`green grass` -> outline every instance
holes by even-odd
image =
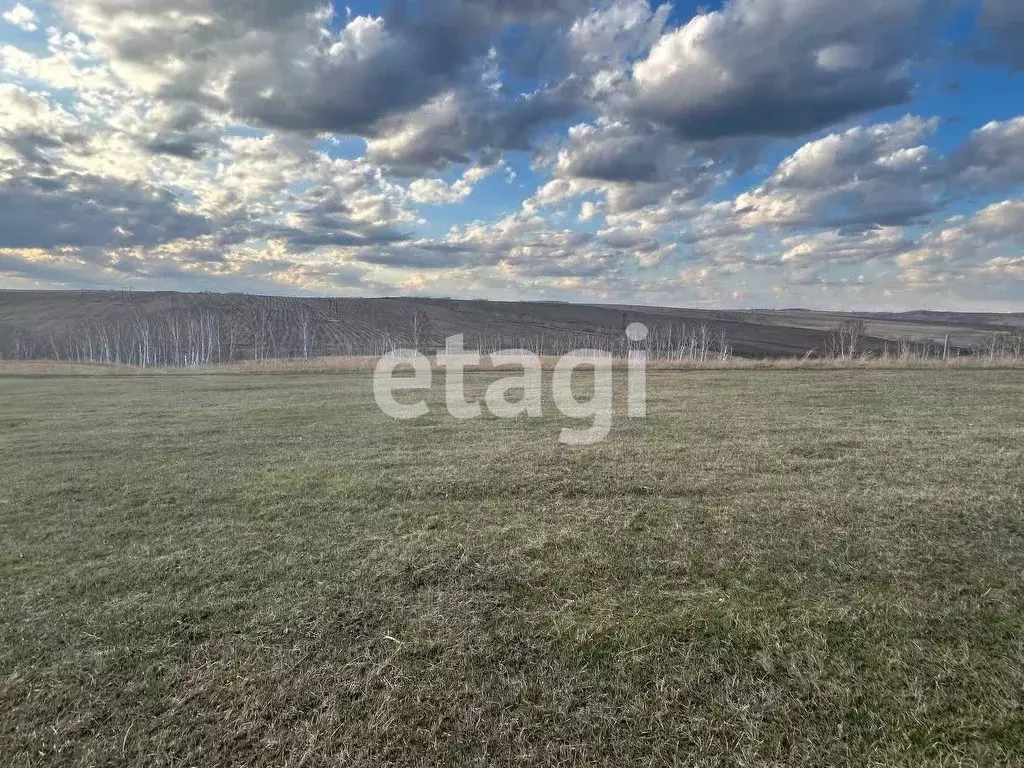
[[[618,418],[607,442],[587,448],[561,446],[556,437],[566,422],[549,407],[545,420],[456,422],[436,407],[424,421],[398,424],[377,413],[367,375],[0,376],[0,765],[92,766],[579,765],[633,766],[1024,765],[1024,376],[1014,371],[867,371],[652,372],[648,420]]]

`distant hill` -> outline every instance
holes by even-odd
[[[898,340],[922,346],[948,344],[960,352],[986,344],[993,334],[1024,334],[1024,314],[967,314],[944,312],[878,313],[836,313],[801,310],[711,310],[541,302],[506,302],[436,298],[309,298],[210,293],[102,291],[0,291],[0,358],[147,360],[164,364],[163,356],[179,364],[273,357],[333,355],[377,355],[396,347],[438,348],[450,334],[464,333],[467,347],[488,350],[519,346],[553,354],[584,346],[616,350],[625,345],[624,328],[632,322],[642,322],[651,329],[652,342],[672,349],[702,337],[714,353],[725,343],[732,354],[745,357],[779,357],[821,354],[838,325],[853,321],[862,325],[861,349],[880,351]]]

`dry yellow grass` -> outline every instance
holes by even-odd
[[[365,356],[339,356],[341,357],[288,358],[259,361],[242,361],[212,366],[179,368],[144,368],[122,365],[86,364],[47,361],[0,361],[0,375],[91,375],[224,374],[321,373],[371,372],[380,358]],[[979,369],[1003,370],[1024,369],[1024,358],[996,357],[961,357],[948,360],[917,358],[906,359],[865,356],[854,358],[772,358],[758,359],[735,357],[725,361],[706,361],[653,359],[648,362],[649,369],[656,371],[775,370],[916,370]],[[552,370],[559,358],[545,355],[540,359],[544,370]],[[495,370],[485,355],[482,365],[471,370],[488,371]],[[622,370],[627,364],[626,358],[614,358],[613,367]]]

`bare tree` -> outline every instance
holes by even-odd
[[[419,351],[422,345],[428,345],[431,333],[431,322],[429,316],[422,310],[418,308],[413,312],[412,325],[412,344],[414,349]]]
[[[299,315],[299,321],[302,349],[302,354],[305,359],[309,359],[313,354],[316,332],[313,326],[313,319],[312,314],[308,307],[303,305],[300,310]]]
[[[845,358],[849,359],[855,357],[863,352],[863,341],[866,334],[866,324],[863,319],[852,318],[843,321],[827,336],[824,342],[823,356],[828,357]]]

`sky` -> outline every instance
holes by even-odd
[[[198,290],[307,295],[413,295],[733,308],[1024,311],[1024,2],[1014,0],[760,0],[665,4],[636,0],[403,0],[330,5],[318,0],[0,0],[0,288]]]

